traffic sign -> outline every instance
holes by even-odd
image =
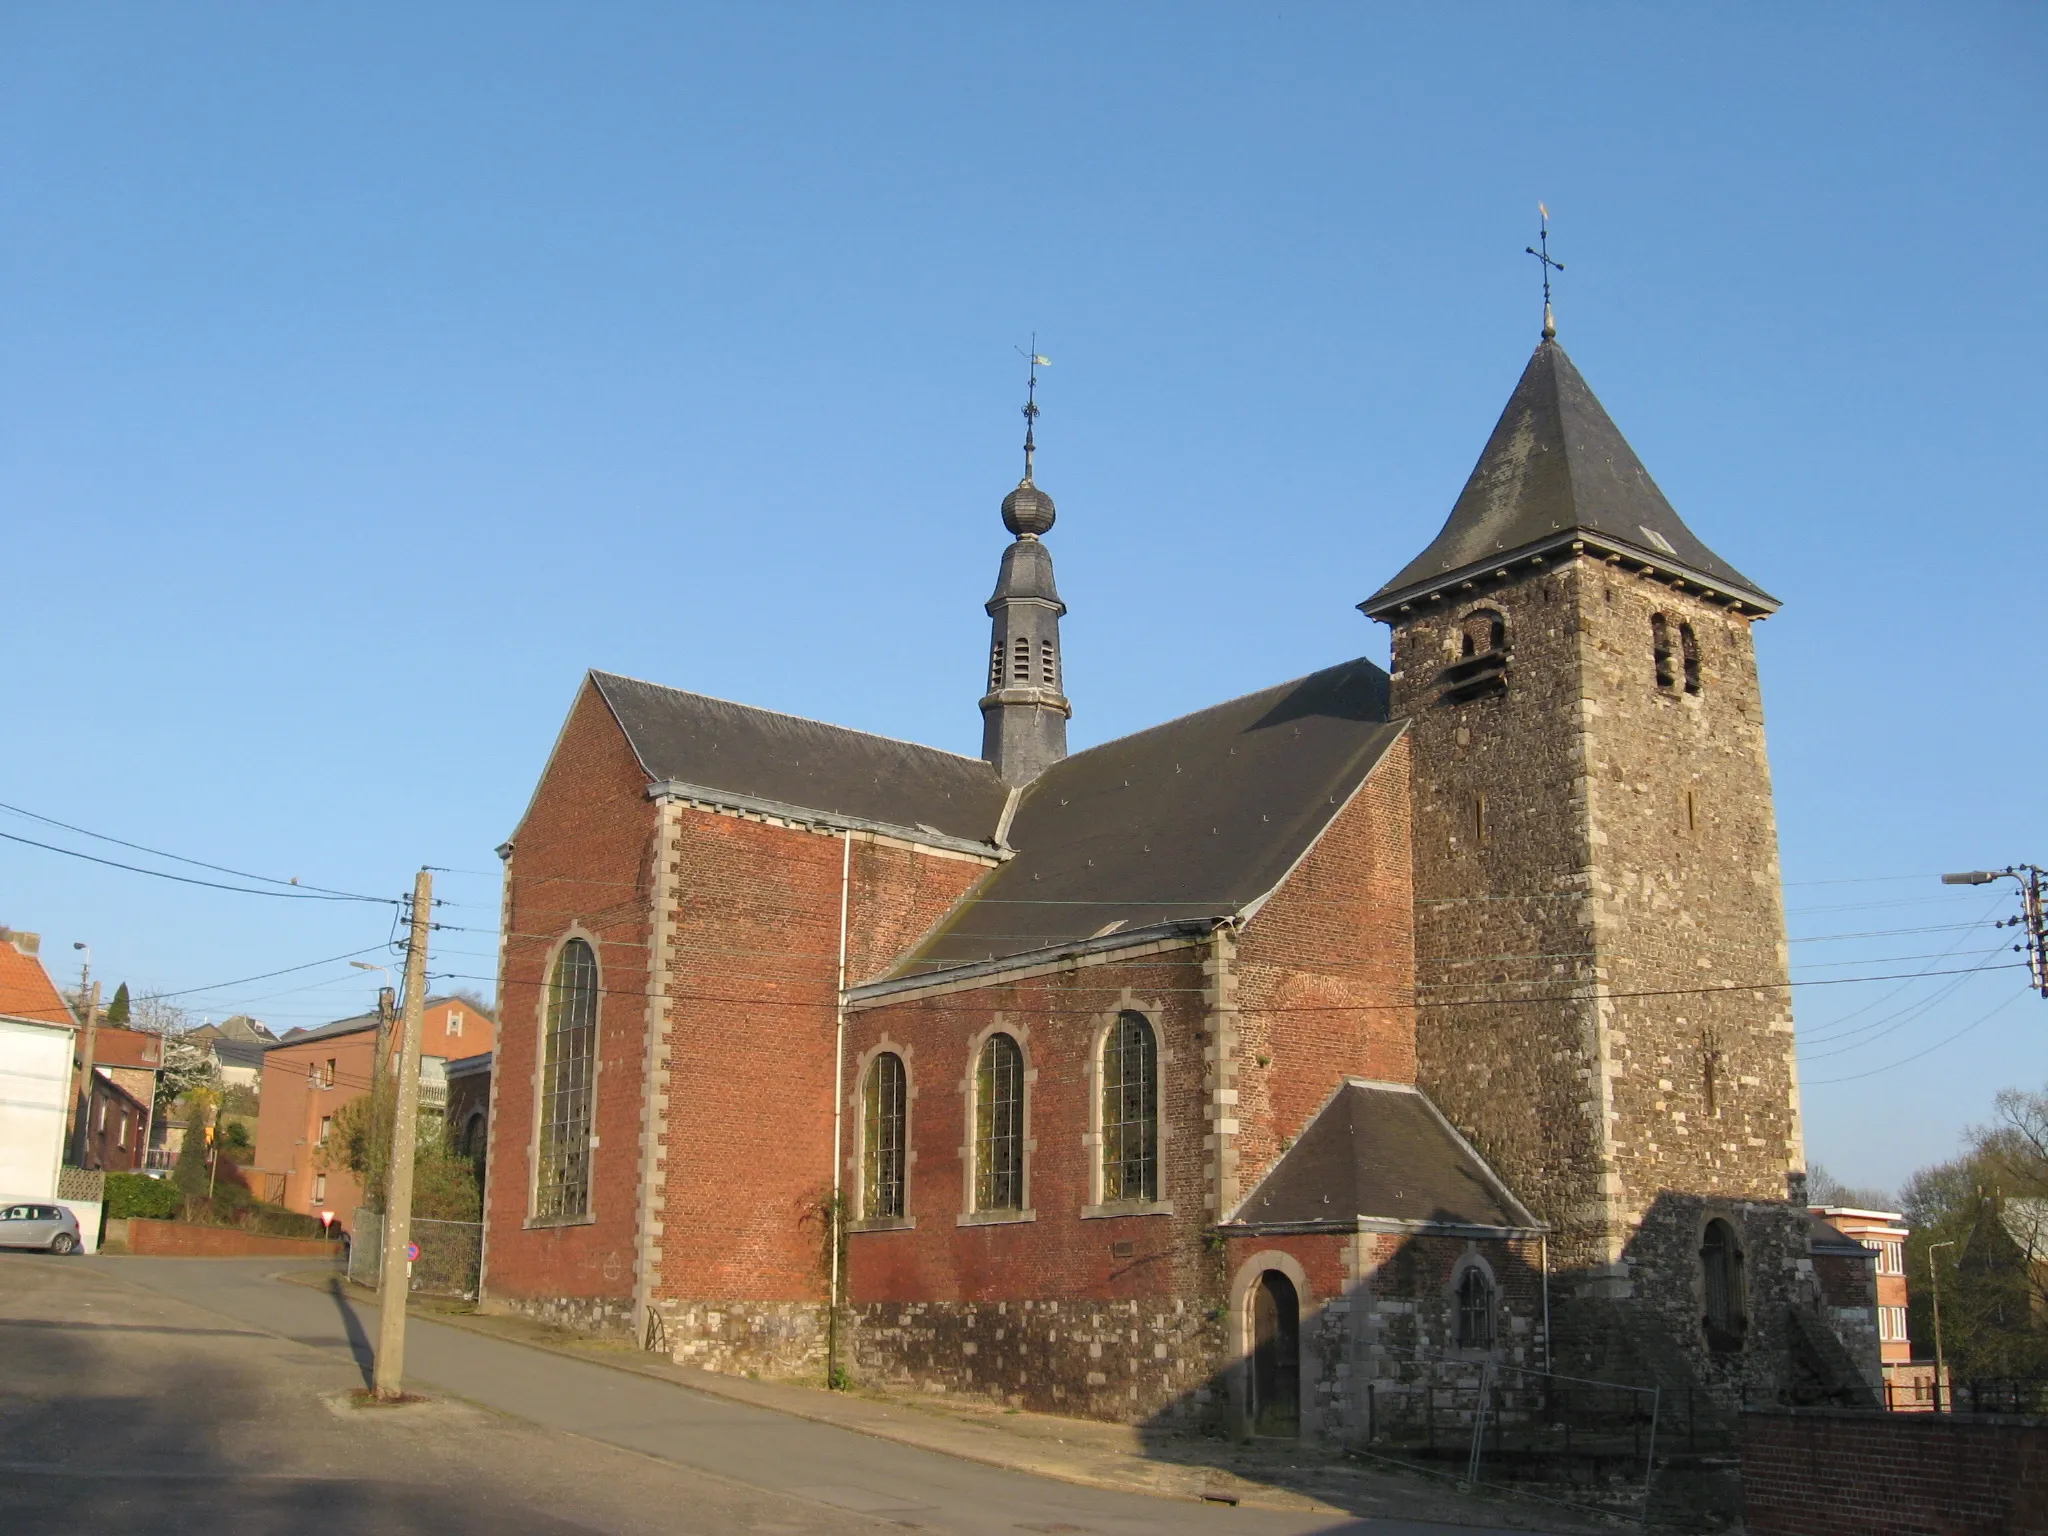
[[[417,1261],[420,1255],[420,1249],[418,1243],[408,1243],[405,1251],[408,1262]]]

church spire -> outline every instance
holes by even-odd
[[[1053,499],[1035,486],[1036,371],[1050,362],[1036,352],[1034,335],[1027,386],[1024,477],[1002,502],[1002,520],[1014,539],[1003,555],[995,591],[984,607],[993,620],[987,692],[979,704],[984,717],[983,756],[1010,785],[1023,785],[1066,754],[1066,724],[1072,709],[1064,694],[1059,620],[1066,610],[1056,591],[1050,554],[1040,539],[1057,520]]]

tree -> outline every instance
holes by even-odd
[[[421,1219],[474,1222],[481,1219],[481,1185],[474,1163],[454,1149],[438,1114],[424,1110],[419,1117],[415,1150],[413,1215]],[[388,1159],[388,1111],[373,1125],[370,1094],[362,1094],[343,1105],[330,1119],[327,1140],[316,1153],[315,1164],[324,1171],[346,1170],[359,1179],[367,1206],[384,1210],[383,1168]]]
[[[130,1021],[132,1009],[129,985],[124,981],[117,988],[114,995],[105,1012],[103,1021],[108,1025],[114,1027],[127,1027]]]
[[[2048,1197],[2048,1094],[2007,1089],[1997,1096],[1993,1123],[1969,1130],[1964,1156],[1916,1171],[1901,1193],[1900,1206],[1913,1230],[1905,1248],[1911,1297],[1909,1328],[1917,1357],[1933,1356],[1933,1300],[1938,1268],[1944,1349],[1955,1379],[2048,1375],[2048,1261],[2037,1238],[2039,1206],[2031,1203]]]
[[[1808,1200],[1811,1205],[1881,1210],[1897,1209],[1892,1194],[1870,1187],[1846,1185],[1822,1165],[1815,1163],[1809,1169],[1807,1178]]]
[[[207,1200],[211,1183],[206,1132],[207,1110],[211,1107],[206,1090],[198,1089],[187,1096],[187,1119],[178,1157],[173,1172],[173,1181],[190,1204]]]

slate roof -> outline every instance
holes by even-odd
[[[222,1038],[213,1041],[212,1050],[216,1062],[223,1067],[261,1068],[264,1053],[270,1044],[283,1042],[245,1041],[229,1038]]]
[[[1533,1231],[1543,1227],[1418,1089],[1412,1086],[1348,1078],[1263,1179],[1250,1191],[1229,1221],[1246,1226],[1325,1226],[1354,1231],[1361,1220]]]
[[[914,830],[921,827],[963,841],[992,844],[1009,792],[987,761],[593,670],[590,675],[652,782],[677,781],[792,807]]]
[[[1779,602],[1709,549],[1681,520],[1559,344],[1545,339],[1531,358],[1444,527],[1429,547],[1360,607],[1374,618],[1471,574],[1582,535],[1617,545],[1664,571],[1681,571],[1722,593],[1770,612]]]
[[[1238,914],[1273,890],[1396,740],[1402,728],[1389,720],[1387,675],[1362,658],[1242,697],[1066,757],[1024,787],[1006,837],[1016,856],[987,874],[974,891],[894,974],[901,977],[1038,950],[1095,936],[1111,923],[1126,931],[1174,920],[1205,922]]]

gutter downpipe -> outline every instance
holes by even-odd
[[[828,1295],[828,1390],[837,1388],[839,1379],[838,1347],[843,1227],[842,1145],[844,1042],[846,1023],[846,965],[850,874],[851,828],[842,832],[842,872],[835,1005],[835,1027],[830,1244],[830,1275]]]
[[[1550,1295],[1548,1267],[1547,1232],[1539,1235],[1539,1248],[1541,1272],[1545,1351],[1545,1370],[1548,1374],[1553,1368],[1554,1347],[1551,1330]]]

